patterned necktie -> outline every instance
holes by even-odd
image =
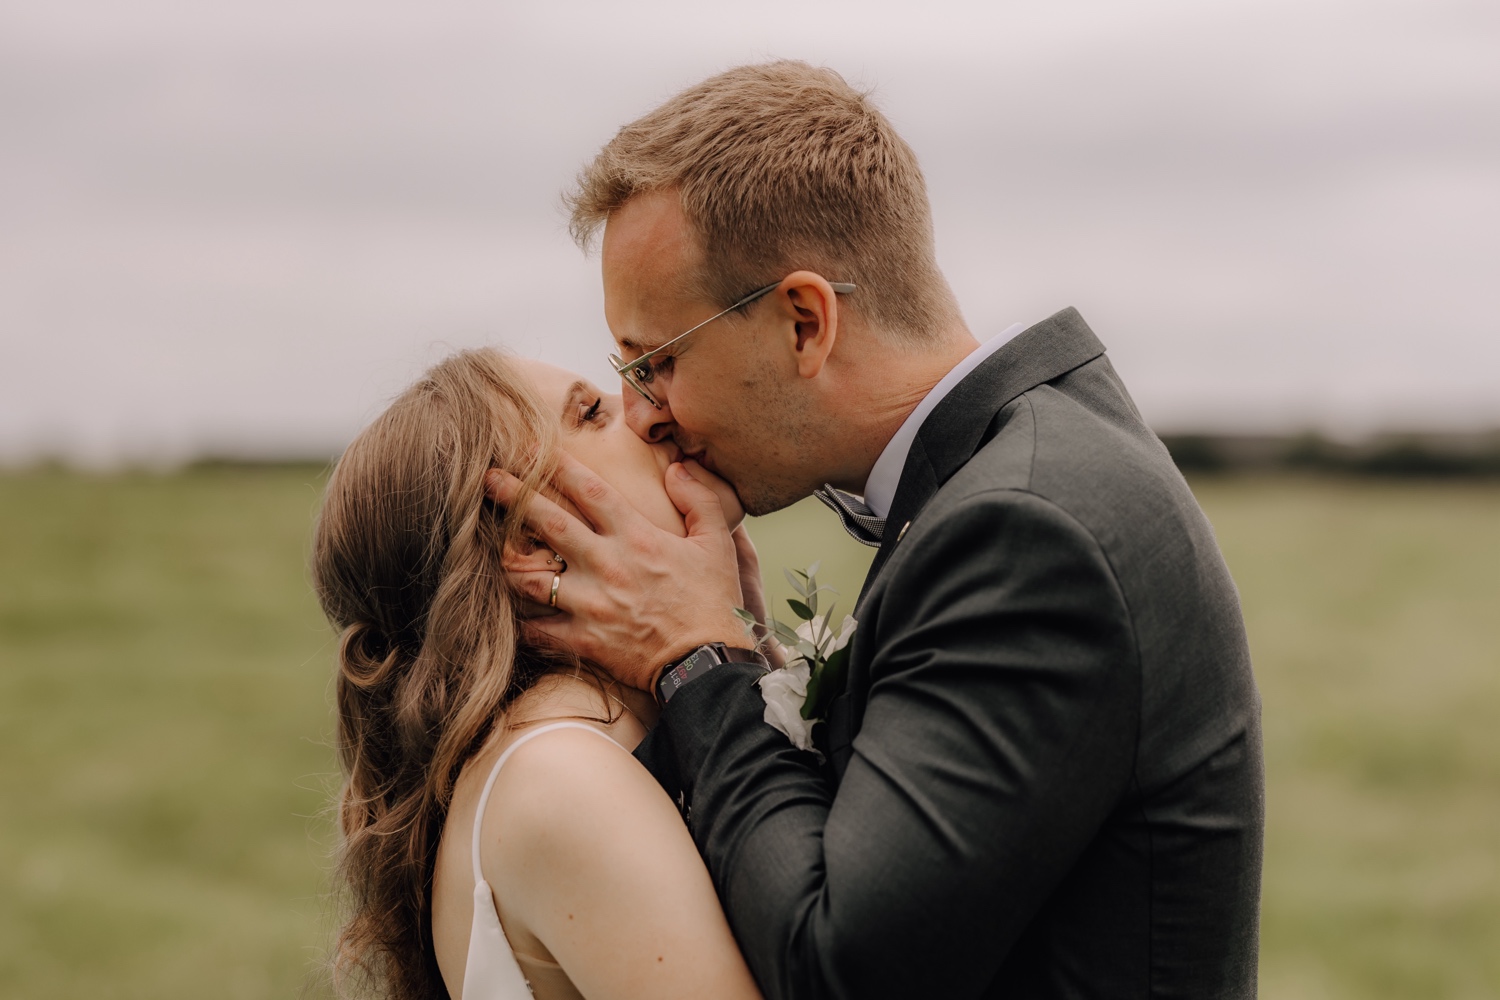
[[[837,514],[845,530],[856,540],[870,547],[880,547],[887,520],[879,516],[858,497],[825,484],[824,488],[814,491],[814,495]]]

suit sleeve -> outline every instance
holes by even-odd
[[[746,958],[767,997],[778,998],[979,997],[1020,934],[1128,788],[1139,719],[1139,665],[1128,613],[1111,567],[1097,541],[1062,509],[1028,492],[998,490],[967,497],[944,515],[915,522],[886,567],[874,623],[854,640],[872,650],[868,703],[846,772],[836,791],[817,762],[764,723],[755,667],[725,665],[696,680],[673,699],[640,755],[675,796],[679,789],[691,808],[691,825]]]

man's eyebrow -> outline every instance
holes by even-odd
[[[638,355],[648,353],[655,348],[644,345],[632,338],[624,338],[618,341],[621,348],[625,350],[636,352]]]

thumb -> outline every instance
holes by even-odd
[[[695,477],[685,463],[674,463],[669,467],[665,480],[665,486],[669,497],[684,517],[689,538],[699,538],[703,536],[721,536],[727,540],[728,530],[721,503],[715,493]]]

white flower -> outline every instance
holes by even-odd
[[[845,615],[837,633],[831,637],[831,641],[819,651],[824,661],[835,652],[844,648],[852,638],[857,625],[852,615]],[[814,638],[815,632],[813,621],[801,621],[795,629],[799,638],[815,644]],[[800,661],[806,664],[806,658],[798,654]]]
[[[804,719],[800,713],[807,697],[807,687],[811,672],[808,663],[802,659],[797,659],[780,669],[772,670],[758,680],[766,706],[763,721],[788,737],[795,747],[805,750],[812,750],[812,728],[817,720]]]

